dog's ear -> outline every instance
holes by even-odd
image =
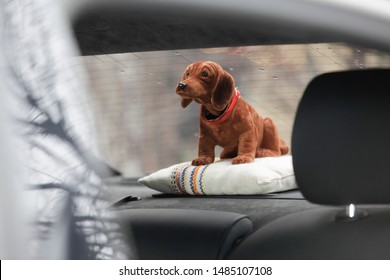
[[[220,111],[224,110],[233,96],[234,94],[234,88],[235,86],[233,77],[227,72],[223,70],[222,69],[223,73],[219,79],[218,83],[216,87],[216,90],[212,92],[211,98],[211,102],[213,106],[216,110]]]
[[[186,99],[182,98],[181,100],[181,104],[182,108],[186,108],[192,101],[192,99]]]

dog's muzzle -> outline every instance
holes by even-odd
[[[186,83],[183,82],[179,82],[178,85],[179,89],[184,90],[186,87],[187,86]]]

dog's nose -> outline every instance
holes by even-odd
[[[186,87],[187,86],[186,83],[182,82],[179,82],[178,86],[180,90],[181,88],[183,91]]]

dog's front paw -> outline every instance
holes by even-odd
[[[196,166],[205,165],[212,163],[214,160],[213,158],[205,156],[201,156],[196,159],[195,158],[192,162],[192,165]]]
[[[250,163],[254,161],[254,158],[253,158],[249,156],[241,155],[239,156],[238,156],[232,159],[232,164],[239,164],[246,163]]]

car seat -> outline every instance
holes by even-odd
[[[379,69],[330,73],[319,76],[312,80],[305,91],[298,109],[293,129],[292,146],[293,162],[297,183],[305,198],[311,202],[319,204],[318,208],[294,213],[273,221],[257,230],[236,247],[229,258],[234,259],[390,259],[390,209],[387,205],[390,201],[389,171],[390,163],[390,97],[389,86],[390,70]]]

